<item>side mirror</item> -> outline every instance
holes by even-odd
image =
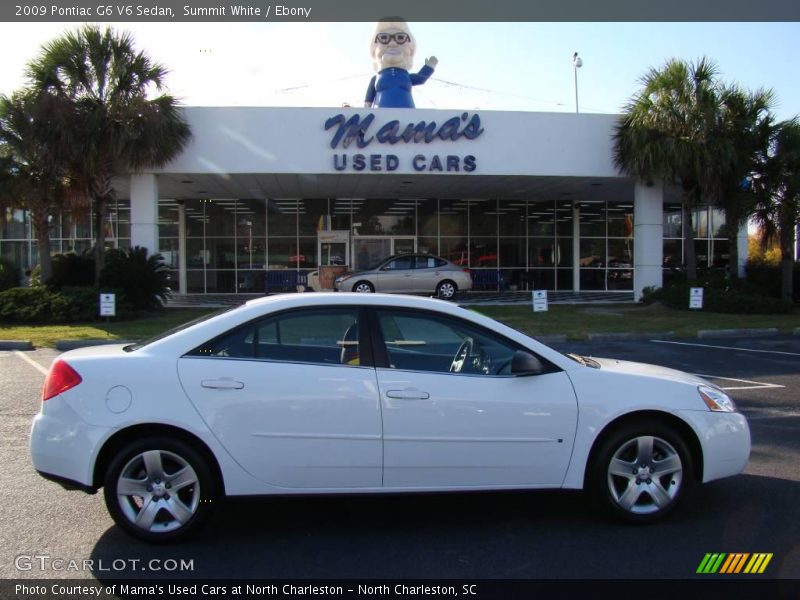
[[[511,373],[515,375],[526,376],[543,374],[544,368],[540,360],[530,353],[519,350],[513,354],[511,365]]]

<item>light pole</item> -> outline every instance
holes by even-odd
[[[575,97],[575,104],[576,114],[579,112],[578,107],[578,87],[577,72],[578,68],[582,67],[583,63],[577,52],[574,52],[572,61],[574,66]]]

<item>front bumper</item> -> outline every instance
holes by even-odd
[[[749,428],[746,418],[740,413],[729,413],[706,411],[680,411],[680,415],[698,432],[703,452],[703,467],[702,482],[706,482],[739,474],[746,468],[751,450],[751,437]]]

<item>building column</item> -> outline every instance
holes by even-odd
[[[142,246],[147,249],[149,256],[158,252],[158,184],[155,174],[133,174],[130,178],[131,222],[131,246]]]
[[[661,181],[647,185],[641,182],[636,182],[634,190],[634,263],[633,286],[635,301],[641,300],[643,288],[651,286],[656,287],[663,287],[663,185]]]
[[[738,250],[738,259],[737,272],[739,277],[742,278],[746,277],[745,267],[747,263],[749,250],[748,237],[748,225],[746,221],[739,229],[737,239],[736,241]]]
[[[580,209],[577,203],[573,205],[573,237],[572,241],[573,265],[573,291],[577,292],[580,291]],[[555,225],[557,228],[557,221]]]
[[[179,272],[178,283],[179,285],[178,294],[187,294],[186,245],[186,209],[184,201],[178,201],[178,206],[179,224],[178,229],[179,237],[178,264]]]

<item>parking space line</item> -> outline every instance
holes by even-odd
[[[703,344],[680,342],[661,340],[650,340],[650,342],[654,343],[678,345],[689,346],[704,348],[708,348],[732,350],[757,353],[779,354],[780,355],[796,356],[800,357],[800,353],[768,350],[751,349],[727,346],[722,346]]]
[[[696,375],[708,379],[713,379],[729,381],[740,383],[752,384],[747,386],[720,387],[724,390],[738,390],[761,389],[781,388],[785,388],[785,386],[777,384],[759,382],[747,380],[697,373]]]
[[[45,376],[48,374],[48,369],[39,364],[30,358],[20,351],[14,351],[14,354],[32,366]]]

